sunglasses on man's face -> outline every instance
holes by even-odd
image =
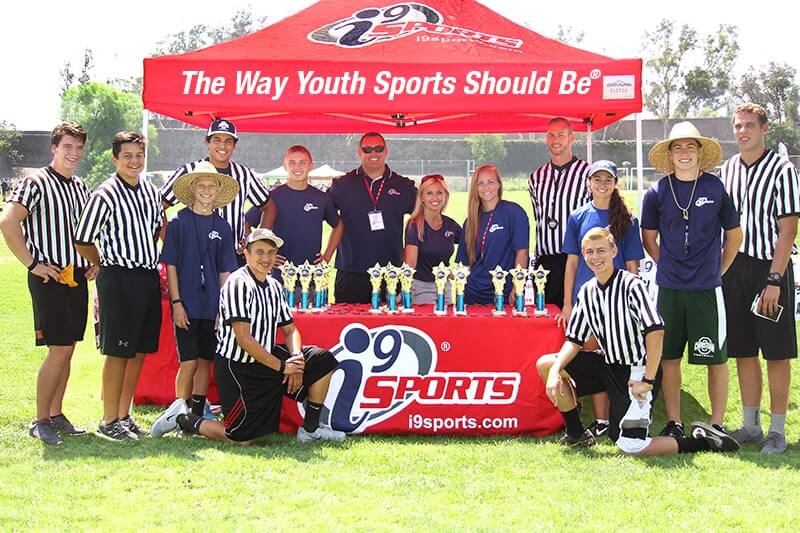
[[[365,154],[369,154],[373,152],[373,151],[377,153],[381,153],[385,150],[385,146],[362,146],[361,149]]]

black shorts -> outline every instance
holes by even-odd
[[[541,266],[545,269],[550,271],[547,277],[547,282],[545,286],[545,303],[557,305],[559,308],[563,306],[564,298],[564,278],[567,256],[567,254],[543,255],[537,259],[535,267]]]
[[[158,350],[161,321],[161,299],[158,270],[131,269],[115,266],[101,267],[96,282],[99,304],[100,352],[105,355],[124,358],[133,358],[138,353],[152,353]]]
[[[766,360],[781,360],[797,358],[797,342],[794,315],[795,306],[793,269],[790,262],[781,284],[779,302],[784,308],[780,319],[777,323],[754,315],[750,309],[755,296],[765,288],[767,277],[770,271],[771,261],[758,259],[739,253],[723,278],[723,290],[727,318],[728,356],[732,358],[758,356],[759,349]]]
[[[83,339],[87,321],[88,311],[88,291],[84,268],[76,268],[74,272],[74,279],[78,286],[72,287],[51,280],[45,283],[43,279],[30,273],[28,275],[28,285],[31,296],[35,334],[35,342],[37,346],[70,346]]]
[[[215,358],[214,371],[215,380],[219,393],[224,417],[225,436],[234,441],[247,441],[278,431],[281,407],[284,395],[301,402],[306,398],[308,387],[334,370],[338,363],[330,352],[317,347],[309,346],[302,349],[305,359],[305,367],[302,386],[293,396],[287,393],[287,384],[282,382],[283,376],[276,371],[258,362],[250,363],[239,363],[219,356]],[[273,354],[284,361],[291,356],[284,345],[276,345]]]
[[[336,303],[344,303],[367,304],[371,303],[371,298],[372,292],[369,274],[366,272],[348,272],[337,269],[335,281],[335,287],[334,291]],[[384,300],[385,289],[385,285],[383,281],[381,291]]]
[[[643,373],[643,367],[634,367],[618,364],[609,365],[598,352],[580,351],[565,369],[575,383],[577,396],[584,396],[605,391],[609,397],[609,437],[616,443],[620,437],[625,437],[625,445],[620,444],[620,448],[635,454],[640,446],[646,446],[649,428],[652,418],[652,408],[655,402],[661,378],[661,370],[656,376],[657,384],[651,394],[651,400],[645,405],[632,405],[640,403],[632,400],[629,393],[628,381],[634,376],[640,378]],[[638,416],[632,419],[631,414],[634,410]]]
[[[189,319],[189,325],[188,330],[176,327],[174,327],[178,356],[178,363],[183,362],[201,359],[211,361],[214,359],[217,344],[216,333],[214,326],[214,320],[202,319]]]

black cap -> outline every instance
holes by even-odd
[[[208,128],[206,137],[209,137],[215,134],[225,134],[229,135],[238,140],[238,137],[236,132],[236,128],[233,122],[223,119],[215,119]]]

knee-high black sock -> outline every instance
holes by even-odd
[[[692,453],[702,451],[708,451],[710,448],[708,443],[704,438],[686,437],[678,437],[676,440],[678,444],[678,453]]]
[[[307,401],[306,412],[303,426],[307,432],[314,432],[319,426],[319,419],[321,414],[322,404],[317,403],[310,401]]]
[[[191,412],[196,415],[202,417],[204,413],[204,409],[205,405],[206,397],[205,395],[197,395],[193,394],[191,402]]]
[[[199,429],[203,419],[199,416],[192,413],[187,414],[182,414],[177,416],[176,420],[180,428],[184,431],[194,434],[199,434]]]
[[[579,437],[583,434],[584,428],[580,418],[579,412],[577,407],[565,412],[561,413],[565,421],[566,429],[567,434],[572,437]]]

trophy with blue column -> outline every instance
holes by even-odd
[[[310,312],[310,286],[313,274],[313,270],[312,267],[307,260],[303,264],[298,267],[298,277],[300,281],[301,289],[301,302],[298,311],[303,312]]]
[[[404,262],[400,268],[399,279],[400,277],[401,293],[402,313],[414,313],[411,296],[412,292],[413,277],[416,270]]]
[[[533,280],[536,287],[537,294],[536,295],[536,309],[534,313],[535,316],[547,316],[548,312],[545,306],[545,291],[548,275],[550,271],[543,268],[541,264],[533,271]]]
[[[282,276],[284,289],[288,307],[293,309],[295,306],[295,291],[298,275],[298,269],[292,262],[287,261],[279,267]]]
[[[495,299],[495,308],[492,314],[495,316],[506,316],[506,313],[504,309],[504,289],[508,272],[504,270],[498,264],[494,269],[489,272],[494,289]]]
[[[467,280],[470,274],[470,268],[459,262],[451,268],[453,274],[455,290],[455,296],[454,301],[455,305],[453,314],[457,316],[466,316],[466,311],[464,293]]]
[[[321,288],[323,296],[323,308],[326,309],[330,307],[329,298],[329,286],[333,268],[326,262],[324,260],[322,263],[324,271],[323,278],[322,286]]]
[[[443,262],[440,262],[439,265],[432,268],[432,272],[434,277],[434,282],[436,293],[434,308],[434,314],[438,316],[446,315],[445,293],[445,289],[450,272],[449,267],[445,266]]]
[[[383,275],[386,282],[387,298],[387,313],[393,314],[398,312],[397,305],[397,285],[400,280],[399,275],[401,270],[390,263],[389,262],[383,270]]]
[[[524,293],[525,289],[525,285],[528,279],[528,270],[519,265],[509,271],[514,289],[515,293],[515,304],[512,314],[515,316],[528,316],[528,315],[525,309],[525,297]]]
[[[313,265],[312,276],[314,287],[314,303],[312,308],[312,312],[321,312],[324,307],[324,292],[323,288],[326,282],[325,269],[326,265],[323,262]]]
[[[380,307],[380,289],[383,278],[383,268],[377,263],[372,267],[370,267],[367,271],[372,289],[371,296],[371,304],[370,313],[381,313],[382,311]]]

